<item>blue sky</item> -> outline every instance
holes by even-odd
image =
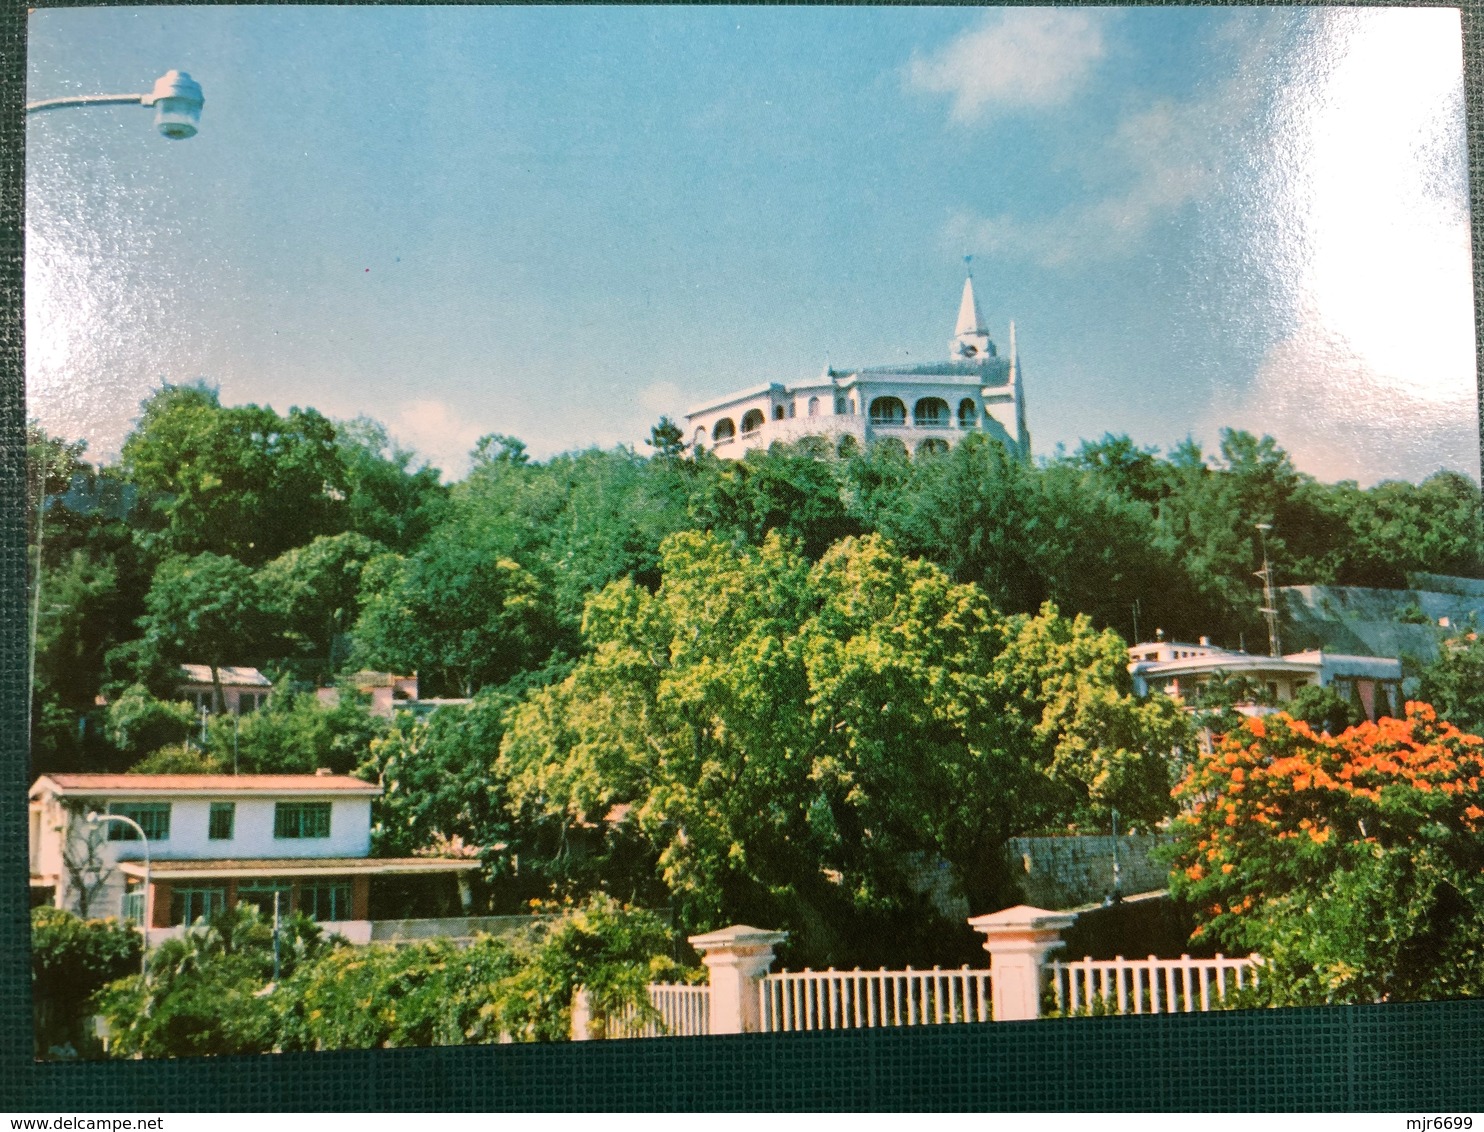
[[[28,380],[31,414],[108,458],[157,383],[205,378],[231,403],[312,404],[335,418],[369,414],[454,477],[481,433],[514,433],[539,456],[592,444],[639,443],[656,418],[735,387],[815,375],[823,367],[946,357],[966,253],[973,253],[981,306],[1001,347],[1015,319],[1037,453],[1113,431],[1162,448],[1231,424],[1275,435],[1307,470],[1326,479],[1419,478],[1441,467],[1479,472],[1458,15],[1448,10],[482,7],[242,7],[45,9],[30,16],[30,97],[140,90],[171,66],[190,71],[206,92],[200,135],[182,143],[160,139],[139,107],[51,111],[28,121]]]

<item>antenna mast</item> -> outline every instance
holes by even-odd
[[[1261,543],[1263,566],[1255,575],[1263,581],[1263,606],[1258,609],[1264,616],[1267,624],[1269,640],[1270,656],[1275,658],[1282,657],[1279,638],[1277,602],[1271,567],[1266,544],[1266,534],[1273,529],[1271,523],[1262,522],[1255,524]]]

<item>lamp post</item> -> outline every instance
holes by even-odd
[[[155,126],[166,139],[180,140],[192,137],[198,132],[198,124],[204,101],[200,85],[186,72],[172,69],[156,80],[151,92],[136,94],[70,96],[27,102],[25,109],[27,114],[59,108],[80,106],[136,104],[155,108]]]
[[[141,976],[147,972],[147,964],[150,892],[150,854],[148,837],[138,822],[124,815],[110,814],[102,814],[91,810],[87,815],[87,820],[91,823],[106,822],[120,822],[132,827],[137,833],[142,842],[144,851],[144,873],[143,898],[141,902],[140,927],[142,937]]]

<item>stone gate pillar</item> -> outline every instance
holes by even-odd
[[[1060,934],[1075,922],[1076,914],[1018,905],[997,912],[968,919],[969,925],[985,935],[984,946],[990,957],[993,1015],[995,1021],[1029,1020],[1039,1017],[1043,966],[1049,952],[1064,945]]]
[[[714,1034],[757,1032],[760,1028],[761,1015],[759,993],[760,980],[770,970],[774,957],[774,947],[786,940],[788,932],[767,931],[744,925],[735,925],[713,932],[689,937],[689,943],[700,952],[710,975],[709,1033]]]

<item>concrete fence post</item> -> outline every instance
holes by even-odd
[[[786,940],[788,932],[767,931],[744,925],[735,925],[713,932],[689,937],[689,943],[700,952],[710,975],[709,1033],[714,1034],[757,1032],[761,1029],[759,987],[762,977],[769,972],[774,958],[774,948]]]
[[[1030,1020],[1040,1016],[1043,965],[1049,952],[1064,945],[1061,934],[1075,922],[1077,915],[1020,905],[968,919],[969,925],[985,935],[984,947],[990,956],[993,1014],[994,1021]]]

